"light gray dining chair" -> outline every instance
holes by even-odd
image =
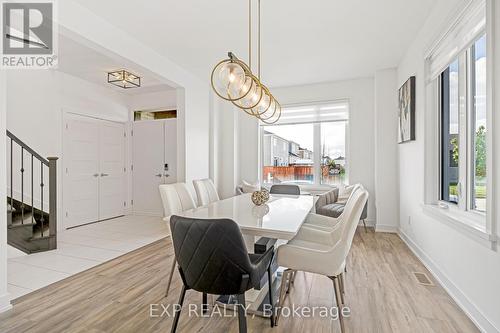
[[[159,185],[159,189],[164,209],[164,219],[168,224],[171,216],[196,207],[196,205],[186,184],[184,183],[177,183],[173,184],[165,184]],[[174,257],[170,271],[170,275],[169,275],[165,297],[169,296],[168,295],[176,263],[176,258]]]
[[[300,195],[300,188],[298,185],[282,184],[271,185],[270,193],[273,194],[294,195]]]
[[[220,200],[217,190],[214,183],[211,179],[202,179],[198,180],[193,180],[193,185],[195,189],[197,196],[199,206],[204,206],[213,202]]]

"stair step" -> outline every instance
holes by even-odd
[[[7,204],[8,233],[7,234],[8,244],[28,254],[38,252],[42,252],[56,248],[55,241],[56,234],[50,235],[49,224],[49,214],[36,208],[33,209],[28,203],[23,203],[15,199],[12,201],[8,197]],[[44,220],[42,230],[42,215]]]
[[[13,216],[12,219],[12,225],[27,224],[36,223],[36,219],[32,219],[31,213],[24,215],[24,219],[22,219],[20,215],[18,216]]]
[[[8,203],[7,206],[7,212],[9,213],[14,212],[17,210],[14,208]]]
[[[28,222],[23,223],[25,224],[17,223],[19,224],[12,224],[8,226],[9,229],[24,228],[30,227],[32,228],[36,226],[37,225],[35,221],[35,223]]]
[[[31,242],[42,241],[54,238],[56,236],[52,235],[45,235],[45,233],[43,237],[36,237],[38,238],[32,237],[30,240]]]
[[[42,236],[42,231],[40,227],[34,227],[33,235],[33,239],[36,239],[43,238],[48,236],[50,236],[50,232],[49,227],[48,225],[44,225],[43,232],[43,237]]]

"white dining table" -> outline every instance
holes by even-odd
[[[226,218],[235,221],[239,226],[249,252],[253,250],[256,239],[262,237],[285,241],[292,239],[297,233],[308,215],[313,209],[315,197],[310,195],[280,195],[272,194],[266,204],[257,207],[251,200],[251,194],[243,194],[214,202],[206,205],[179,213],[180,216],[203,219],[213,219]],[[246,299],[249,313],[261,316],[266,316],[262,311],[264,303],[268,303],[267,289],[263,284],[260,289],[253,289],[246,292]],[[282,274],[276,265],[273,270],[273,284],[274,294],[277,296]],[[217,304],[224,305],[233,304],[236,298],[226,295],[217,298]]]
[[[239,226],[242,234],[260,237],[265,237],[286,240],[292,239],[297,233],[299,229],[312,209],[314,204],[314,197],[309,195],[271,195],[269,200],[265,205],[257,206],[251,201],[251,194],[243,194],[214,202],[210,204],[182,212],[179,216],[204,219],[209,219],[226,218],[234,220]]]

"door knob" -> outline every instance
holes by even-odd
[[[169,177],[171,175],[167,174],[164,174],[164,177]]]
[[[157,177],[161,178],[162,176],[161,172],[160,174],[154,175]]]
[[[109,174],[101,173],[101,177],[109,176]]]
[[[92,177],[98,177],[100,175],[97,173],[92,175],[94,176]]]

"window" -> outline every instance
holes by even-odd
[[[314,155],[313,136],[313,124],[295,124],[289,125],[264,126],[263,152],[264,160],[262,173],[264,182],[269,184],[282,183],[301,183],[314,184],[313,155]]]
[[[441,153],[441,200],[458,204],[459,164],[460,155],[459,118],[458,64],[456,59],[441,75]]]
[[[486,211],[486,186],[487,182],[486,157],[486,133],[487,129],[486,116],[486,38],[484,35],[475,43],[471,50],[472,52],[472,76],[473,82],[472,86],[474,102],[472,120],[472,152],[473,159],[472,186],[472,204],[471,208],[482,212]]]
[[[346,147],[346,138],[348,122],[348,102],[331,102],[327,103],[308,104],[283,107],[282,116],[277,124],[271,125],[262,125],[262,144],[261,149],[262,159],[262,182],[267,185],[282,183],[318,185],[323,184],[340,184],[346,181],[347,168]]]
[[[440,102],[440,200],[455,204],[460,210],[486,212],[486,135],[487,131],[486,114],[486,37],[483,35],[469,48],[455,59],[439,76]]]
[[[347,121],[339,121],[337,122],[324,122],[320,124],[321,134],[321,149],[322,153],[321,166],[321,184],[341,184],[345,183],[346,169],[346,147],[345,143],[346,133]]]
[[[175,110],[166,110],[164,111],[160,110],[158,111],[134,111],[134,121],[153,120],[177,118],[177,111]]]

